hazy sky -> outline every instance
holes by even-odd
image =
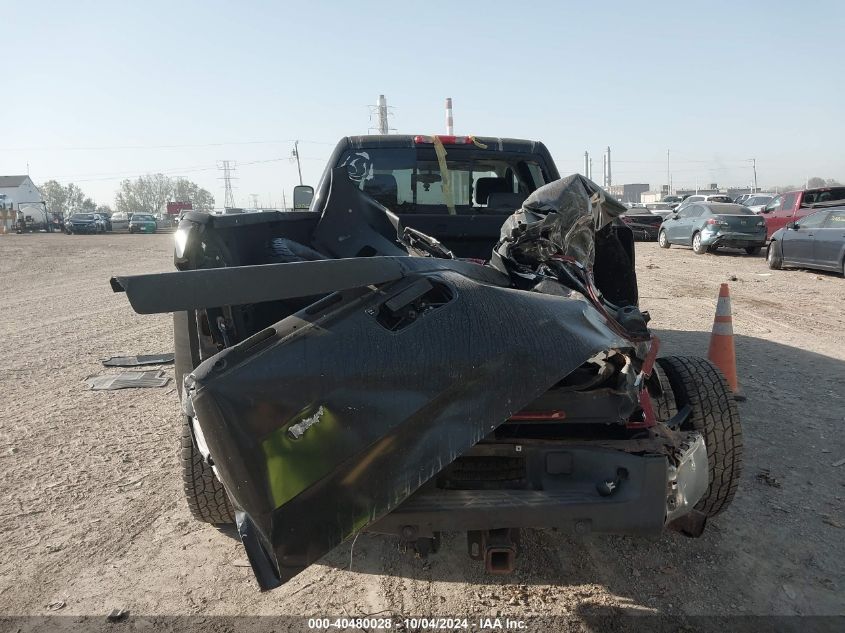
[[[297,182],[296,167],[289,159],[293,139],[300,139],[304,182],[315,185],[334,144],[342,135],[366,133],[371,126],[369,105],[383,92],[395,111],[390,123],[400,133],[444,133],[444,98],[454,98],[456,132],[538,139],[547,143],[563,174],[582,170],[585,149],[594,156],[594,178],[601,181],[601,154],[608,144],[613,149],[613,182],[666,182],[666,148],[670,148],[675,185],[750,183],[750,158],[756,158],[760,185],[802,183],[808,175],[845,180],[845,84],[843,80],[845,5],[841,1],[656,3],[608,2],[211,2],[62,2],[0,0],[0,174],[30,173],[37,184],[49,179],[75,182],[100,203],[111,204],[120,179],[156,171],[190,178],[211,191],[221,206],[223,195],[217,161],[237,160],[236,203],[246,206],[254,192],[262,205],[279,204]]]

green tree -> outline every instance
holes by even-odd
[[[47,206],[49,213],[67,216],[78,211],[87,210],[90,205],[93,205],[93,201],[85,196],[84,192],[79,187],[72,183],[66,185],[62,185],[58,182],[54,180],[49,180],[38,187],[42,197]]]
[[[49,180],[39,186],[39,190],[49,212],[60,215],[64,213],[66,204],[66,193],[64,187],[58,182],[54,180]]]
[[[123,180],[115,197],[115,207],[118,212],[134,213],[139,212],[157,214],[164,212],[167,202],[172,200],[192,203],[194,210],[211,211],[214,205],[214,198],[211,193],[189,180],[182,178],[172,179],[162,174],[147,174],[133,180]]]
[[[191,202],[194,210],[209,212],[213,210],[214,204],[214,198],[212,194],[192,181],[182,178],[177,178],[174,182],[172,197],[174,201],[183,202]]]

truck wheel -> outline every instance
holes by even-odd
[[[661,230],[658,235],[658,243],[661,248],[669,249],[671,245],[666,236],[665,230]]]
[[[691,412],[681,429],[701,432],[707,445],[709,485],[706,493],[696,506],[697,510],[711,518],[726,509],[734,498],[739,483],[742,467],[743,444],[741,427],[737,408],[733,396],[723,375],[709,360],[696,357],[665,357],[657,359],[657,363],[666,375],[671,386],[678,410],[689,404]]]
[[[216,525],[231,524],[235,522],[233,509],[223,484],[217,479],[211,467],[204,460],[195,442],[189,417],[183,415],[180,453],[184,491],[190,512],[196,520]]]
[[[769,244],[767,251],[767,264],[770,269],[774,269],[781,270],[783,265],[782,249],[779,241],[772,240]]]
[[[708,251],[708,247],[703,245],[701,241],[701,234],[697,231],[692,238],[692,245],[693,251],[697,254],[704,254]]]

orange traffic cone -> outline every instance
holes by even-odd
[[[736,400],[742,401],[746,398],[741,392],[738,382],[736,368],[736,360],[732,324],[732,318],[729,287],[727,283],[722,283],[720,289],[708,353],[708,359],[716,365],[724,374]]]

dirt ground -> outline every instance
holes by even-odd
[[[99,361],[112,355],[172,351],[170,317],[134,315],[124,295],[112,294],[107,281],[112,274],[166,271],[172,267],[172,236],[30,234],[0,236],[0,552],[0,615],[66,614],[103,616],[114,608],[127,608],[134,614],[459,615],[581,615],[595,613],[845,615],[845,464],[845,411],[845,281],[841,276],[807,271],[769,271],[763,258],[736,253],[699,256],[677,246],[665,252],[652,243],[637,244],[642,308],[649,310],[664,353],[705,355],[719,282],[731,281],[739,376],[748,401],[739,404],[745,436],[745,470],[734,505],[695,540],[668,532],[656,541],[596,536],[582,541],[550,531],[525,532],[517,571],[509,577],[486,577],[479,563],[468,559],[463,535],[445,535],[441,550],[424,561],[401,550],[393,538],[363,534],[338,548],[280,589],[260,594],[239,542],[231,534],[192,520],[183,501],[178,462],[178,408],[175,386],[96,393],[86,389],[85,377],[109,372]]]

